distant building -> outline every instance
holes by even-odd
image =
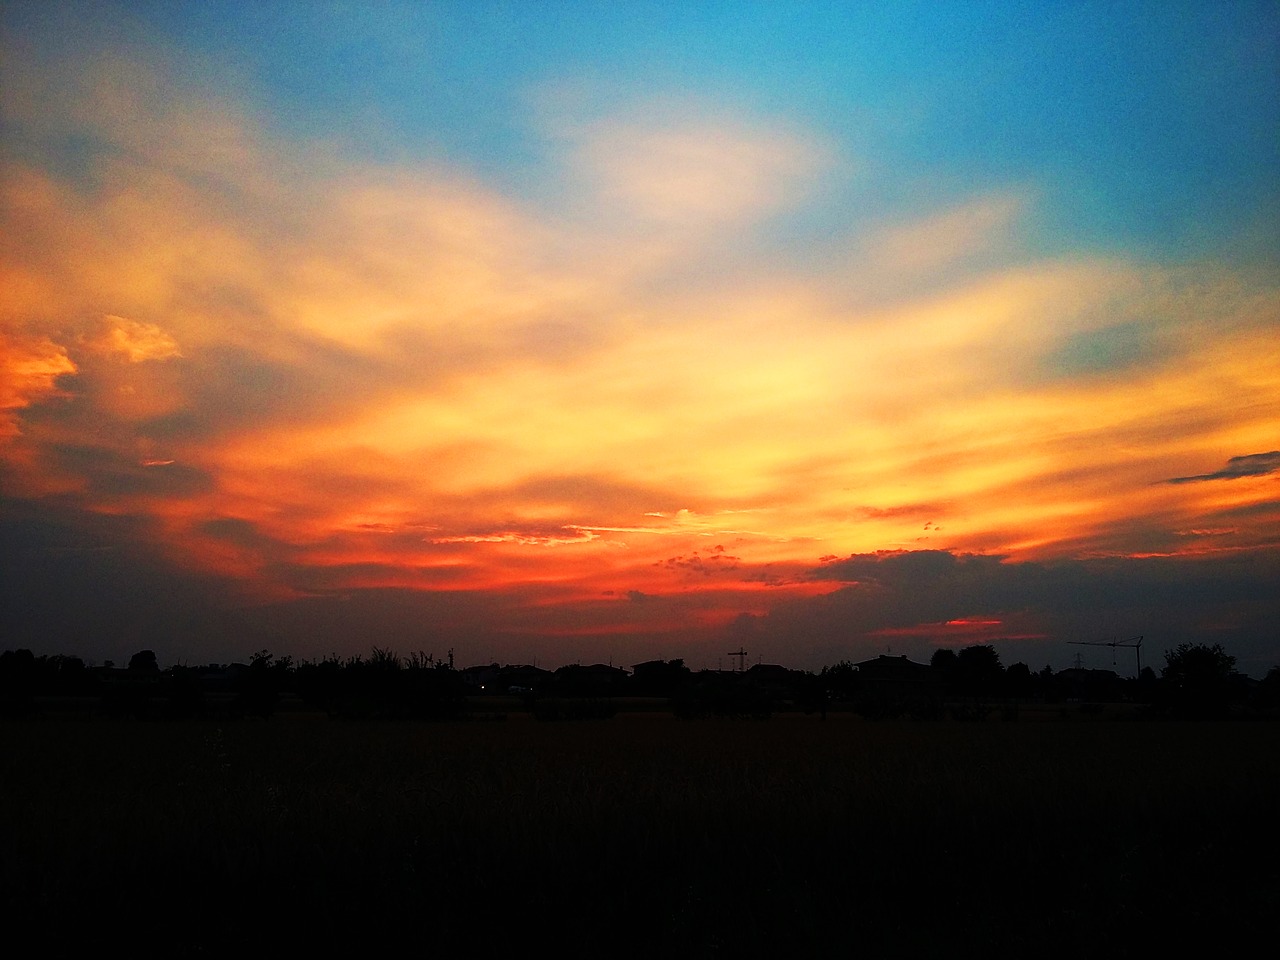
[[[498,676],[498,685],[500,690],[504,692],[525,693],[536,693],[550,681],[553,675],[550,671],[544,670],[534,666],[526,665],[507,665],[499,669]]]
[[[875,658],[854,664],[857,671],[857,698],[865,710],[871,710],[882,716],[895,716],[901,714],[926,715],[941,707],[943,687],[937,674],[929,665],[911,661],[905,656],[880,655]]]
[[[772,701],[779,702],[791,699],[794,694],[794,680],[793,671],[781,665],[759,663],[748,668],[743,676]]]
[[[499,680],[500,676],[500,669],[497,663],[486,665],[480,665],[468,667],[460,671],[461,678],[470,688],[488,693],[501,692]]]
[[[894,684],[931,684],[935,682],[934,673],[929,665],[911,661],[904,655],[896,657],[885,655],[880,655],[875,658],[854,664],[863,683]]]
[[[623,669],[597,663],[590,665],[567,665],[555,671],[553,685],[554,691],[558,694],[569,696],[590,696],[595,697],[620,695],[625,691],[630,675]]]
[[[635,694],[641,696],[671,696],[684,685],[690,682],[692,674],[682,659],[667,660],[653,660],[633,665],[629,688]]]

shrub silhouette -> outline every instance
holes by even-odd
[[[252,655],[248,667],[237,676],[237,705],[247,714],[267,719],[276,712],[281,693],[292,665],[292,658],[287,656],[277,659],[265,649]]]
[[[342,661],[333,655],[318,663],[303,663],[297,670],[297,691],[305,703],[325,710],[331,718],[362,719],[454,719],[464,714],[466,686],[460,674],[446,661],[437,660],[431,655],[419,652],[404,658],[389,650],[375,647],[367,660],[357,655]]]

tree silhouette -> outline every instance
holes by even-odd
[[[957,657],[955,651],[947,648],[936,649],[930,659],[930,666],[941,674],[947,676],[953,673],[956,667]]]
[[[1258,706],[1265,708],[1273,708],[1280,707],[1280,666],[1273,666],[1259,684],[1256,696]]]
[[[819,675],[826,695],[831,701],[847,701],[853,699],[858,691],[859,679],[856,667],[849,660],[843,660],[833,665],[823,667]]]
[[[1229,708],[1232,681],[1236,659],[1225,652],[1219,643],[1212,645],[1183,643],[1165,654],[1166,662],[1162,675],[1167,703],[1175,716],[1200,718],[1225,716]]]
[[[142,650],[132,655],[128,667],[129,671],[137,673],[159,673],[159,668],[156,655],[152,650]]]
[[[1002,683],[1004,672],[999,655],[992,645],[971,645],[960,650],[956,656],[956,679],[962,693],[968,696],[989,697],[997,694]]]
[[[1027,664],[1021,662],[1011,665],[1005,672],[1006,689],[1009,695],[1018,698],[1026,698],[1032,694],[1034,687],[1034,678]]]

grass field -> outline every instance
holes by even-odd
[[[1280,724],[1087,721],[1052,723],[869,723],[850,717],[779,717],[767,722],[683,722],[658,714],[623,714],[608,722],[547,724],[516,715],[503,722],[345,724],[298,712],[267,721],[163,723],[43,718],[0,725],[4,904],[13,924],[36,931],[56,957],[109,941],[170,955],[220,955],[229,950],[301,949],[318,956],[412,941],[423,954],[521,954],[546,944],[559,956],[955,955],[1136,956],[1161,946],[1241,942],[1254,930],[1272,939],[1280,902],[1280,845],[1275,827],[1280,787]]]

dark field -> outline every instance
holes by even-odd
[[[264,721],[164,723],[44,718],[0,724],[3,903],[9,936],[30,932],[57,957],[116,942],[136,955],[216,955],[277,950],[324,956],[410,943],[412,955],[681,956],[836,955],[1138,956],[1160,948],[1242,944],[1261,934],[1271,953],[1280,906],[1280,724],[1111,721],[872,723],[849,717],[779,717],[767,722],[679,721],[661,714],[622,714],[607,723],[539,723],[519,715],[502,722],[346,724],[299,712]]]

